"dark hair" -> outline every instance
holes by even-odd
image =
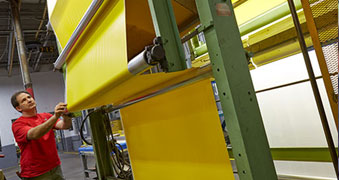
[[[29,95],[32,95],[28,92],[23,90],[21,91],[19,91],[13,94],[11,98],[11,103],[14,108],[17,108],[15,107],[19,106],[19,102],[17,100],[17,96],[23,93],[25,93]]]

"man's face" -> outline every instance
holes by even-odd
[[[22,94],[19,94],[16,98],[19,104],[20,105],[16,107],[17,110],[21,112],[28,111],[29,111],[35,108],[36,106],[35,100],[31,97],[31,95],[24,93],[20,93]]]

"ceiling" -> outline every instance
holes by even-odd
[[[48,33],[47,29],[48,17],[47,8],[45,14],[46,0],[22,0],[21,3],[20,13],[21,25],[24,37],[26,53],[28,60],[27,59],[31,71],[39,71],[42,64],[52,64],[57,59],[58,55],[55,36],[52,31]],[[4,70],[9,71],[10,57],[10,53],[9,53],[11,49],[10,44],[11,35],[13,35],[13,31],[12,18],[9,0],[0,0],[0,70]],[[19,62],[17,50],[15,47],[14,54],[13,63],[13,67],[19,66]],[[42,48],[40,47],[49,47],[47,48]]]

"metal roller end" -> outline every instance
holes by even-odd
[[[145,50],[136,56],[130,61],[129,60],[128,67],[128,71],[133,74],[136,75],[142,72],[150,66],[151,65],[147,64],[146,60],[145,55],[146,50]]]

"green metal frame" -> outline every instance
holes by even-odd
[[[229,131],[233,154],[236,161],[239,176],[241,180],[277,180],[277,177],[265,131],[253,86],[240,36],[240,33],[234,15],[232,4],[230,0],[196,0],[197,7],[202,25],[201,28],[204,32],[211,61],[214,76],[217,84],[221,102],[227,125]],[[169,72],[179,71],[186,69],[185,55],[179,34],[171,2],[171,0],[148,0],[155,29],[157,36],[161,37],[166,54]],[[104,131],[104,121],[106,117],[103,112],[95,112],[90,115],[90,122],[92,134],[92,140],[97,163],[98,175],[101,180],[114,175],[112,162]],[[221,13],[217,15],[217,7],[221,7]]]
[[[217,85],[222,106],[234,153],[240,179],[243,180],[276,180],[277,177],[263,123],[249,71],[247,62],[242,44],[239,30],[236,21],[231,1],[229,0],[196,0],[197,7],[202,27],[205,28],[204,33],[212,65],[213,72]]]
[[[95,155],[97,170],[97,174],[99,179],[101,180],[105,180],[114,177],[113,163],[111,157],[111,152],[112,152],[107,143],[107,139],[105,131],[105,126],[104,124],[108,117],[106,115],[104,111],[95,111],[89,115],[90,121],[91,133],[93,148]]]
[[[284,3],[275,8],[273,11],[271,10],[264,13],[264,15],[256,17],[252,20],[246,23],[245,23],[239,27],[240,32],[241,36],[245,35],[257,29],[282,18],[290,14],[290,12],[287,1],[286,3],[285,1]],[[300,1],[298,0],[294,0],[297,11],[298,10],[302,8],[302,5]]]
[[[166,58],[168,63],[168,71],[173,72],[183,70],[187,68],[184,51],[179,34],[179,32],[174,14],[172,5],[170,0],[148,0],[149,5],[152,17],[154,27],[156,34],[156,36],[161,37],[164,49],[165,49]]]
[[[288,161],[300,161],[319,162],[332,162],[332,159],[328,148],[324,147],[325,148],[319,147],[311,147],[301,148],[295,147],[293,148],[271,148],[270,150],[272,154],[272,156],[274,160]],[[233,150],[232,149],[228,149],[229,154],[230,158],[234,158]],[[336,148],[337,153],[338,152],[338,148]]]

